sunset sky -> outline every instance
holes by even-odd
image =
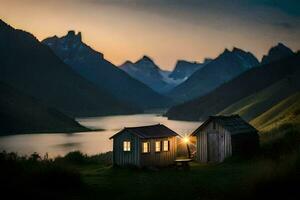
[[[82,31],[84,42],[103,53],[106,59],[117,65],[121,64],[126,60],[135,61],[146,54],[153,58],[156,63],[165,69],[172,69],[178,59],[201,61],[206,57],[215,57],[226,48],[238,47],[252,52],[260,59],[263,54],[267,53],[268,49],[279,41],[284,43],[294,50],[300,49],[300,0],[212,0],[208,1],[200,0],[48,0],[0,0],[0,18],[14,27],[33,33],[39,40],[55,35],[61,36],[66,34],[68,30]]]

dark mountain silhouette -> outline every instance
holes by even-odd
[[[225,115],[238,114],[246,120],[251,121],[258,117],[277,104],[281,101],[290,96],[300,92],[300,83],[299,79],[300,75],[300,68],[299,70],[290,75],[289,75],[267,87],[244,98],[232,104],[223,110],[220,114]]]
[[[60,38],[56,36],[45,39],[42,42],[50,47],[58,57],[60,57],[64,62],[70,66],[79,74],[99,87],[108,90],[120,100],[124,101],[136,106],[144,109],[151,108],[158,108],[167,106],[170,100],[167,98],[155,92],[144,84],[136,80],[103,58],[103,54],[96,51],[84,43],[82,40],[80,31],[77,35],[74,31],[69,31],[67,35]]]
[[[49,106],[55,108],[64,113],[73,116],[92,116],[114,114],[125,114],[138,112],[139,110],[131,107],[117,100],[108,92],[102,89],[97,88],[96,86],[80,76],[58,58],[49,47],[40,43],[34,36],[21,30],[17,30],[0,20],[0,80],[27,94],[40,100]]]
[[[173,80],[168,78],[168,75],[156,65],[152,59],[147,56],[143,56],[143,57],[134,63],[130,61],[127,61],[119,67],[127,73],[132,77],[142,82],[150,87],[154,90],[160,93],[164,93],[174,87],[177,83],[177,82]]]
[[[82,126],[72,119],[52,108],[47,107],[37,100],[22,93],[8,85],[0,82],[0,91],[1,95],[0,102],[0,135],[4,135],[22,133],[31,133],[38,132],[36,133],[49,132],[70,132],[87,131],[88,129]]]
[[[293,55],[293,51],[289,48],[283,44],[282,43],[278,43],[278,44],[270,49],[267,55],[263,56],[262,60],[262,64],[266,64],[275,61],[280,60],[282,58]]]
[[[191,62],[183,60],[178,60],[173,71],[172,72],[169,76],[171,78],[175,79],[175,80],[179,79],[183,79],[185,80],[189,77],[196,71],[203,67],[211,61],[211,59],[206,59],[202,62],[204,63],[195,62]]]
[[[168,95],[176,99],[183,101],[189,100],[206,94],[213,90],[224,83],[230,80],[244,72],[259,64],[258,60],[256,59],[254,55],[250,53],[237,48],[233,48],[232,52],[227,49],[220,55],[202,68],[193,73],[188,79],[178,86],[173,89]]]
[[[278,61],[263,65],[260,67],[256,67],[244,73],[232,80],[224,84],[208,94],[177,106],[173,107],[168,111],[166,115],[171,119],[194,120],[200,120],[206,118],[207,116],[216,114],[220,112],[229,106],[250,95],[260,91],[264,89],[281,80],[286,77],[288,78],[294,74],[299,70],[300,58],[300,54],[296,54]]]

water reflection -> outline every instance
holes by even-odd
[[[0,137],[0,149],[2,150],[18,152],[23,155],[37,152],[43,155],[48,152],[50,158],[60,155],[62,156],[71,151],[79,150],[90,155],[113,150],[112,149],[112,141],[108,138],[124,127],[149,125],[161,123],[169,127],[181,135],[185,135],[190,133],[196,129],[201,123],[199,122],[192,122],[169,120],[167,118],[153,114],[140,114],[138,115],[112,116],[104,117],[86,118],[76,119],[84,126],[95,129],[103,129],[103,131],[94,131],[81,133],[65,134],[30,134],[7,136]]]

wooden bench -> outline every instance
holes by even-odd
[[[190,161],[191,163],[192,159],[177,159],[173,162],[175,162],[175,166],[178,168],[188,169],[189,167],[189,163]]]

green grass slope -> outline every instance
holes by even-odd
[[[238,114],[245,119],[249,121],[257,117],[287,97],[299,91],[300,86],[297,79],[300,73],[296,73],[295,76],[285,78],[268,87],[245,98],[231,105],[219,113],[224,115],[233,114]]]
[[[254,68],[242,74],[236,78],[222,85],[213,91],[206,95],[170,108],[165,115],[170,119],[185,120],[202,120],[208,118],[206,116],[218,114],[237,102],[269,87],[284,79],[290,79],[297,73],[299,74],[300,53],[296,54],[296,55],[274,62]],[[246,100],[246,103],[241,103],[244,105],[249,105],[250,100]],[[297,82],[297,76],[295,76],[294,82]],[[281,91],[282,95],[285,91]],[[272,99],[271,97],[266,99]],[[245,106],[241,106],[242,109]]]
[[[259,116],[249,122],[257,128],[262,131],[268,131],[274,128],[278,127],[283,124],[300,124],[300,92],[298,92],[281,101],[277,104]]]
[[[70,118],[56,110],[48,107],[42,104],[35,99],[31,97],[25,95],[10,86],[0,82],[0,92],[1,96],[0,101],[0,136],[4,135],[21,133],[48,132],[65,132],[84,131],[89,130],[79,124],[74,120]]]

